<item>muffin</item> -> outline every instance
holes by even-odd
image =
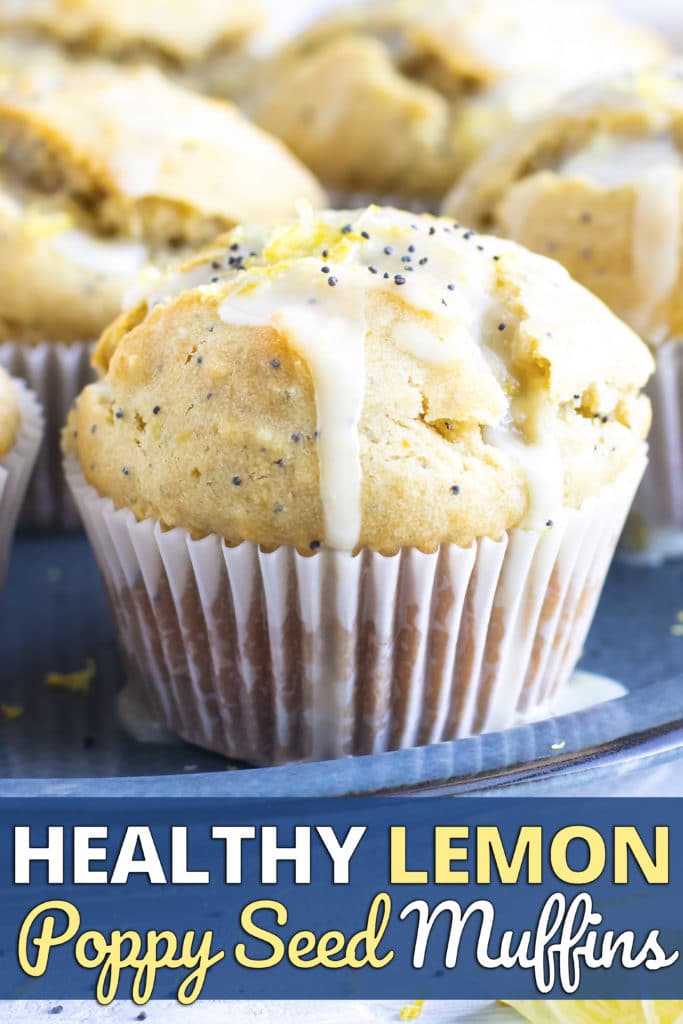
[[[122,62],[151,64],[186,84],[207,92],[228,96],[240,88],[240,80],[248,66],[245,50],[247,39],[262,24],[263,8],[259,0],[247,4],[234,0],[197,0],[193,3],[175,0],[71,0],[0,0],[0,29],[5,41],[54,53],[71,61],[96,57]],[[0,66],[11,53],[0,49]]]
[[[42,433],[42,415],[35,397],[27,390],[23,382],[14,380],[0,369],[0,588],[4,582],[12,539],[20,508],[38,451]]]
[[[573,276],[599,296],[649,343],[658,367],[651,386],[654,414],[649,468],[626,540],[628,546],[652,562],[683,551],[683,267],[680,253],[683,227],[683,63],[676,62],[658,69],[620,77],[611,82],[580,91],[494,147],[476,163],[445,201],[444,209],[477,227],[504,235],[561,261]]]
[[[103,376],[80,395],[65,432],[66,472],[111,596],[129,675],[162,725],[192,742],[257,764],[378,752],[502,728],[551,706],[581,650],[619,532],[644,467],[649,404],[639,393],[651,371],[651,357],[639,338],[554,263],[507,242],[475,235],[444,220],[376,207],[355,213],[302,211],[297,220],[265,229],[239,228],[159,285],[105,331],[95,356]]]
[[[648,31],[628,25],[590,0],[576,2],[483,0],[382,0],[336,11],[313,26],[277,55],[253,83],[248,107],[258,122],[281,138],[327,185],[347,194],[360,193],[370,197],[395,196],[406,202],[433,207],[472,158],[514,123],[547,106],[557,96],[578,84],[622,68],[647,66],[665,58],[668,52],[663,42]]]
[[[72,401],[91,376],[89,358],[93,339],[120,313],[123,297],[145,268],[168,265],[242,220],[268,220],[292,215],[299,197],[319,206],[324,198],[315,180],[280,144],[244,119],[232,105],[203,98],[174,84],[153,69],[121,70],[103,65],[66,70],[54,62],[11,76],[0,94],[0,362],[14,375],[24,377],[41,397],[47,414],[47,442],[28,501],[27,522],[41,527],[67,525],[76,518],[65,501],[58,436]]]

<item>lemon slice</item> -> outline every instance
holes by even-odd
[[[510,1001],[509,1005],[533,1024],[683,1024],[683,1001],[594,1001]]]

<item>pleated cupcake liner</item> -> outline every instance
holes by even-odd
[[[20,511],[40,446],[43,433],[43,417],[41,408],[34,394],[27,389],[23,381],[13,380],[20,405],[21,421],[21,428],[19,436],[12,450],[0,460],[0,587],[4,583],[12,540]]]
[[[655,566],[671,558],[683,558],[683,341],[671,341],[656,350],[656,371],[648,387],[648,392],[653,408],[653,423],[649,441],[649,464],[635,502],[625,533],[622,548],[627,560]]]
[[[66,474],[104,578],[114,612],[129,682],[160,727],[195,744],[258,765],[376,753],[506,728],[551,706],[581,654],[612,556],[647,460],[644,451],[614,484],[576,510],[567,510],[544,533],[512,529],[499,540],[483,539],[466,548],[445,544],[432,554],[409,548],[389,557],[365,549],[355,556],[325,549],[308,558],[285,546],[267,553],[251,542],[230,548],[215,534],[196,541],[180,527],[166,532],[154,520],[137,521],[131,510],[118,510],[88,485],[75,458],[66,459]]]
[[[95,377],[89,361],[94,344],[82,342],[70,344],[47,342],[31,345],[15,341],[7,341],[0,344],[0,365],[14,376],[23,379],[37,396],[43,406],[45,421],[44,439],[28,489],[20,520],[22,526],[33,529],[54,530],[70,530],[80,527],[80,521],[64,479],[60,443],[61,432],[74,401],[81,391]]]

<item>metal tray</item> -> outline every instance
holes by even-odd
[[[119,727],[114,700],[122,681],[112,624],[96,566],[83,535],[50,536],[23,535],[15,543],[9,576],[0,601],[0,705],[0,775],[6,796],[241,796],[335,795],[380,792],[531,795],[616,795],[683,795],[683,635],[683,562],[655,570],[616,565],[612,568],[581,667],[618,680],[628,688],[628,695],[585,710],[494,734],[416,749],[333,762],[264,769],[243,768],[185,743],[145,744],[135,741]],[[45,686],[47,673],[80,670],[90,658],[96,663],[96,676],[89,693],[81,695]],[[21,717],[6,717],[7,706],[21,706]]]

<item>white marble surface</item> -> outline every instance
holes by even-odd
[[[181,1007],[169,1001],[157,1001],[143,1008],[145,1024],[387,1024],[412,1019],[405,1011],[411,1004],[399,1002],[306,1002],[252,1003],[243,1002],[223,1003],[208,1001],[189,1007]],[[137,1021],[141,1009],[126,1001],[119,1001],[105,1008],[82,1002],[62,1002],[17,1001],[10,1004],[1,1004],[0,1020],[12,1024],[129,1024]],[[520,1017],[502,1006],[433,1001],[414,1008],[420,1015],[412,1018],[415,1024],[520,1024]]]

